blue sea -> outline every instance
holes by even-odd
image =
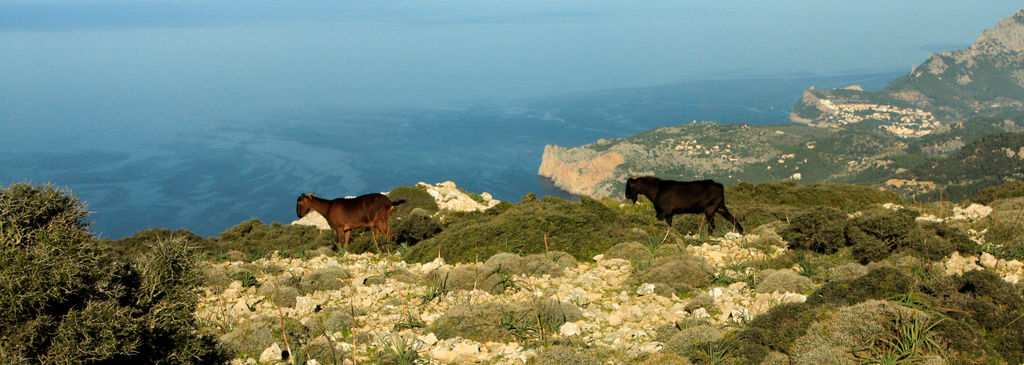
[[[450,180],[469,192],[490,192],[496,199],[516,201],[529,192],[571,198],[536,174],[545,144],[576,146],[591,143],[600,138],[628,136],[654,128],[706,120],[728,123],[766,124],[787,122],[789,111],[806,87],[839,87],[857,83],[867,89],[881,89],[897,72],[839,75],[791,75],[768,77],[696,79],[653,87],[602,90],[538,98],[493,99],[444,108],[407,107],[345,108],[302,107],[200,114],[174,124],[174,128],[122,129],[115,127],[82,128],[69,136],[39,126],[23,125],[17,135],[47,142],[33,147],[8,136],[0,147],[0,185],[22,182],[49,182],[71,191],[89,205],[93,232],[102,237],[119,238],[149,228],[185,229],[210,237],[248,219],[287,223],[294,219],[295,197],[309,191],[325,198],[388,191],[395,187]]]

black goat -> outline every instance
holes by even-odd
[[[645,195],[653,203],[657,219],[664,220],[671,227],[673,214],[686,213],[703,213],[710,228],[709,232],[715,232],[714,214],[717,212],[734,224],[737,231],[742,234],[743,230],[736,218],[730,214],[724,203],[724,189],[723,185],[712,180],[691,181],[685,182],[669,180],[664,180],[648,176],[638,176],[626,180],[625,197],[635,203],[639,194]]]

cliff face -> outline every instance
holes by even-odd
[[[657,175],[663,178],[677,180],[696,180],[710,178],[727,184],[741,181],[765,181],[761,178],[743,174],[751,165],[771,170],[762,164],[779,159],[789,166],[783,170],[777,168],[771,173],[790,176],[795,172],[787,169],[799,167],[792,160],[796,157],[781,153],[780,147],[803,143],[810,137],[790,128],[790,133],[771,127],[753,127],[745,125],[723,125],[713,122],[696,122],[678,126],[659,128],[634,136],[599,141],[593,144],[570,148],[551,145],[546,146],[538,174],[550,178],[557,187],[575,194],[593,197],[621,196],[626,178],[637,175]],[[815,131],[817,128],[803,127]]]
[[[625,162],[623,155],[613,151],[598,152],[588,148],[566,148],[555,145],[547,145],[544,151],[538,175],[550,178],[557,187],[577,195],[594,196],[611,196],[610,186],[602,183],[613,177],[613,172],[617,167]]]

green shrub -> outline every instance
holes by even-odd
[[[829,254],[834,253],[846,245],[846,239],[844,235],[844,229],[847,219],[845,214],[835,208],[819,207],[808,211],[792,218],[791,223],[779,233],[782,238],[788,242],[790,248],[800,250],[809,250],[820,253]]]
[[[233,279],[229,277],[226,271],[211,264],[211,263],[205,261],[201,263],[201,271],[203,275],[203,286],[209,287],[211,289],[215,292],[220,292],[229,287]]]
[[[63,363],[195,363],[225,362],[228,354],[211,337],[199,335],[193,314],[197,299],[196,290],[202,279],[195,243],[180,238],[149,242],[144,254],[130,258],[119,255],[111,246],[103,244],[87,232],[86,210],[79,200],[49,186],[38,187],[25,184],[17,184],[0,190],[0,339],[3,359],[21,362]]]
[[[372,229],[368,228],[354,230],[348,251],[353,253],[378,252],[391,252],[396,251],[401,247],[414,245],[423,240],[434,236],[442,231],[443,227],[440,220],[436,217],[432,216],[423,208],[416,208],[403,215],[392,214],[389,221],[389,232],[394,236],[394,240],[382,235],[375,235]]]
[[[145,251],[147,244],[155,241],[179,238],[179,237],[187,241],[199,243],[205,243],[206,239],[192,232],[183,229],[173,230],[162,228],[151,228],[136,233],[130,236],[117,240],[101,239],[102,244],[112,247],[122,255],[129,257],[133,257]]]
[[[790,348],[795,341],[806,333],[809,326],[820,318],[827,312],[827,308],[811,305],[805,302],[784,304],[773,307],[767,312],[756,317],[747,324],[740,332],[737,338],[735,352],[743,355],[746,363],[758,363],[773,351],[788,353]]]
[[[913,245],[925,241],[923,232],[916,223],[917,212],[909,209],[874,211],[865,213],[850,220],[845,232],[847,244],[853,246],[853,257],[862,264],[883,259],[893,252],[912,246],[920,247],[924,245]]]
[[[411,245],[415,244],[423,240],[434,236],[442,230],[442,226],[440,220],[431,216],[427,211],[419,208],[412,210],[408,215],[393,217],[389,229],[395,238],[395,243]]]
[[[232,279],[236,280],[241,282],[243,287],[251,287],[259,285],[257,280],[255,271],[243,268],[232,275]]]
[[[509,252],[519,254],[539,254],[554,250],[566,252],[581,260],[588,260],[619,242],[642,239],[650,231],[664,229],[655,227],[654,216],[646,214],[628,214],[609,208],[599,201],[583,197],[580,202],[571,202],[552,197],[545,197],[538,200],[525,199],[503,210],[491,209],[485,212],[467,214],[455,220],[440,233],[411,247],[404,257],[409,262],[430,262],[440,254],[446,261],[454,263],[473,262],[500,252]],[[639,232],[632,230],[638,228]]]
[[[687,255],[686,246],[678,244],[664,244],[657,246],[654,250],[654,256],[655,258],[672,256]]]
[[[20,183],[4,187],[0,191],[0,241],[13,246],[29,246],[36,242],[51,239],[81,239],[92,238],[86,231],[89,227],[87,220],[88,214],[84,204],[72,195],[55,188],[49,184],[41,186]]]
[[[688,365],[692,364],[689,359],[677,354],[660,352],[662,353],[658,353],[648,354],[646,358],[642,358],[638,363],[642,365]]]
[[[425,189],[415,186],[400,186],[391,190],[387,195],[392,201],[405,200],[405,202],[396,206],[392,212],[392,217],[403,217],[408,215],[413,211],[417,209],[424,211],[429,217],[440,210],[435,200]]]
[[[923,233],[924,238],[920,240],[911,240],[906,248],[907,252],[914,255],[931,261],[942,260],[947,257],[955,251],[959,252],[964,255],[978,255],[981,253],[980,246],[969,238],[970,237],[959,228],[945,223],[925,223],[923,224],[918,224]]]
[[[331,333],[338,332],[343,332],[354,325],[354,321],[351,315],[351,311],[346,308],[338,307],[327,307],[315,314],[314,320],[310,324],[311,330],[316,333],[322,333],[326,331]]]

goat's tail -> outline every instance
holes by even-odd
[[[406,202],[406,200],[404,199],[398,199],[400,200],[393,201],[391,202],[392,206],[396,206]]]

